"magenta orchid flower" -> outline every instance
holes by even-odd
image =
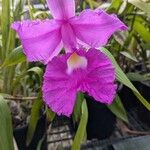
[[[59,115],[63,115],[70,116],[73,110],[76,99],[77,92],[81,92],[85,93],[86,92],[91,96],[95,98],[95,100],[102,103],[111,104],[113,100],[116,93],[116,84],[114,83],[115,79],[115,70],[109,58],[101,52],[99,50],[91,48],[90,50],[86,52],[87,51],[81,49],[74,52],[54,57],[47,65],[46,71],[44,76],[43,89],[42,87],[43,94],[43,98],[47,105],[55,112]]]
[[[24,53],[25,53],[29,61],[40,61],[46,64],[55,56],[61,51],[62,47],[66,48],[67,52],[71,52],[72,48],[77,47],[79,43],[86,44],[91,47],[98,47],[106,44],[110,36],[117,30],[124,30],[128,28],[114,15],[109,15],[105,12],[101,10],[84,10],[79,16],[75,16],[75,0],[47,0],[48,5],[51,13],[54,19],[42,21],[40,20],[29,21],[29,20],[18,22],[12,23],[12,28],[18,32],[20,38],[24,49]]]

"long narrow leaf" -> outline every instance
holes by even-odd
[[[73,113],[73,117],[76,123],[77,122],[80,120],[81,112],[82,104],[84,99],[84,95],[82,93],[78,93],[76,102]]]
[[[41,99],[37,99],[37,101],[36,99],[32,107],[30,120],[29,123],[27,134],[27,139],[26,142],[28,146],[32,140],[34,133],[34,132],[36,128],[37,123],[40,115],[40,111],[42,106],[42,102]]]
[[[0,150],[14,150],[13,141],[13,137],[12,124],[11,113],[9,108],[6,102],[0,94]]]
[[[138,8],[144,11],[145,12],[150,14],[150,3],[147,3],[141,0],[128,0],[128,2],[132,4]]]
[[[82,112],[79,125],[78,128],[78,129],[75,136],[72,147],[72,150],[80,150],[81,143],[83,142],[86,132],[86,128],[88,119],[88,111],[86,101],[84,100],[82,104]]]
[[[127,72],[127,77],[132,81],[137,81],[141,82],[142,81],[146,81],[150,80],[150,77],[145,76],[138,73],[133,72],[129,72],[128,74]]]
[[[112,2],[110,6],[107,11],[112,12],[117,12],[119,9],[122,3],[122,0],[112,0]]]
[[[134,27],[135,31],[139,34],[144,41],[149,43],[150,41],[150,32],[141,22],[137,21],[134,22]],[[150,10],[150,7],[149,8]]]
[[[52,122],[55,117],[55,113],[49,108],[47,106],[46,113],[46,117],[48,122]]]
[[[114,66],[115,66],[116,72],[117,80],[125,85],[130,88],[141,103],[149,110],[150,110],[150,102],[149,104],[146,100],[138,91],[130,81],[122,70],[117,63],[113,56],[107,49],[103,47],[102,49],[101,47],[102,52],[103,52],[111,59]]]
[[[128,123],[128,119],[127,114],[123,105],[119,97],[120,96],[116,96],[116,98],[112,104],[107,106],[109,107],[108,108],[119,118],[124,121]]]
[[[2,0],[2,11],[1,20],[2,34],[2,60],[6,59],[5,58],[7,45],[7,40],[9,33],[10,16],[10,0]]]
[[[24,62],[26,59],[21,46],[20,46],[16,48],[7,56],[7,57],[1,67],[9,67],[17,64],[20,63]]]
[[[42,80],[43,70],[39,67],[33,67],[29,69],[28,72],[33,72],[39,76],[40,80]]]

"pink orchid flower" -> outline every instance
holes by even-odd
[[[46,64],[55,56],[58,55],[62,48],[64,46],[67,52],[71,52],[73,48],[77,47],[79,43],[86,44],[91,47],[98,47],[106,44],[110,36],[117,30],[124,30],[128,28],[114,15],[110,15],[105,12],[101,10],[84,10],[79,16],[75,16],[75,0],[47,0],[48,5],[51,13],[54,19],[49,20],[49,19],[43,21],[41,20],[36,20],[32,21],[26,20],[27,21],[16,22],[12,24],[12,28],[18,32],[20,38],[24,49],[24,53],[25,53],[29,61],[40,61]]]
[[[94,97],[95,100],[102,103],[111,104],[113,100],[116,93],[116,84],[114,83],[115,79],[115,70],[109,58],[97,49],[92,48],[86,52],[85,50],[81,49],[77,50],[77,51],[54,57],[47,65],[46,71],[44,76],[44,80],[42,89],[43,93],[43,98],[46,104],[55,112],[59,115],[63,115],[70,116],[73,110],[76,99],[76,95],[78,91],[83,93],[87,92],[90,96]]]

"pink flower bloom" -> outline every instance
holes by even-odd
[[[77,46],[78,43],[86,44],[91,47],[98,47],[106,44],[110,36],[117,30],[124,30],[128,28],[114,15],[109,15],[105,12],[101,10],[86,10],[82,12],[79,16],[75,16],[75,4],[74,0],[47,0],[48,5],[52,15],[53,15],[54,19],[42,21],[40,20],[30,21],[28,20],[20,22],[16,22],[12,24],[12,28],[18,32],[20,38],[24,49],[24,53],[25,53],[29,61],[40,61],[46,64],[55,56],[60,52],[63,46],[64,46],[67,52],[71,52],[71,49]]]
[[[43,94],[43,98],[47,105],[55,112],[59,115],[63,115],[70,116],[73,110],[74,104],[75,104],[76,96],[77,92],[87,92],[90,96],[94,97],[96,101],[98,101],[102,103],[111,104],[115,95],[116,91],[116,84],[114,83],[115,79],[115,70],[111,62],[108,57],[98,50],[92,48],[88,51],[87,52],[81,49],[76,51],[76,52],[64,54],[53,58],[47,65],[46,71],[44,76],[43,89],[42,87]]]

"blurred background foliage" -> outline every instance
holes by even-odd
[[[44,66],[40,63],[28,63],[24,54],[23,53],[22,47],[17,35],[10,27],[11,23],[18,20],[29,19],[33,20],[39,18],[39,19],[52,18],[47,6],[45,0],[0,0],[0,42],[0,92],[3,97],[22,97],[20,98],[29,97],[41,97],[40,93],[41,89],[42,77],[44,70]],[[124,32],[118,32],[114,34],[109,41],[108,45],[104,46],[111,52],[114,58],[106,52],[112,59],[116,59],[119,65],[126,74],[131,80],[136,81],[150,80],[150,0],[85,0],[76,0],[76,11],[79,12],[85,9],[91,8],[92,9],[103,9],[110,13],[114,13],[129,27],[128,31]],[[122,72],[118,75],[119,81],[131,88],[135,92],[142,103],[150,110],[150,106],[140,94],[136,90],[134,87]],[[126,121],[127,119],[125,113],[125,111],[121,112],[114,106],[110,109],[116,114],[120,114],[117,116]],[[34,131],[31,124],[31,127],[29,133],[30,137],[28,142],[30,142],[32,135],[30,131]],[[53,114],[48,116],[50,121],[51,117],[55,115],[51,112],[47,112],[47,114]],[[134,68],[139,65],[142,69],[139,71]],[[36,117],[31,117],[31,123],[37,122],[32,120],[33,119],[37,119]],[[119,106],[124,110],[123,106],[119,102]],[[2,133],[7,135],[9,133]],[[86,106],[82,107],[86,109]],[[34,110],[30,111],[34,113]],[[82,123],[82,117],[81,119],[81,125]],[[133,72],[132,74],[129,72]]]

